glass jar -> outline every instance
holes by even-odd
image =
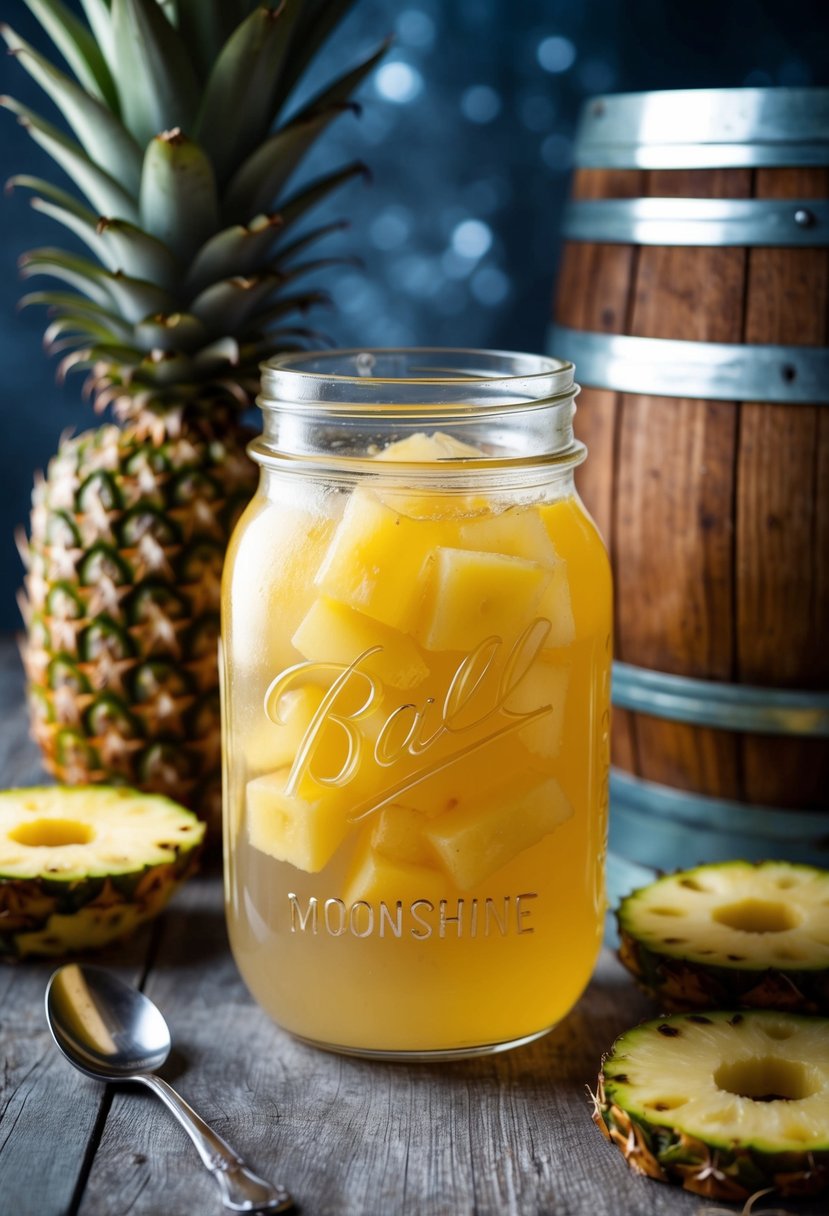
[[[602,937],[609,739],[611,580],[604,544],[574,490],[573,471],[586,454],[571,432],[576,388],[571,364],[539,356],[466,350],[393,350],[291,354],[263,366],[264,434],[250,446],[262,480],[230,543],[223,585],[224,804],[227,913],[232,951],[251,993],[282,1027],[319,1047],[387,1058],[457,1057],[504,1049],[545,1033],[571,1009],[589,979]]]

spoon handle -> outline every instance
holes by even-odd
[[[210,1127],[168,1083],[154,1074],[141,1074],[134,1077],[156,1093],[175,1116],[193,1142],[204,1164],[213,1175],[219,1187],[225,1207],[236,1212],[286,1212],[294,1206],[290,1193],[280,1186],[274,1186],[255,1174],[221,1136]]]

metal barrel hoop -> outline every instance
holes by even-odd
[[[565,240],[642,245],[721,247],[824,247],[829,245],[829,201],[813,199],[748,199],[639,197],[622,199],[572,200],[565,208],[562,229]]]
[[[596,97],[586,106],[576,132],[575,165],[585,168],[697,169],[731,167],[820,166],[829,164],[829,88],[740,88],[685,90],[623,94]]]
[[[547,349],[574,362],[580,385],[622,392],[670,397],[784,404],[829,405],[829,347],[721,343],[642,337],[573,329],[555,324],[548,331]]]

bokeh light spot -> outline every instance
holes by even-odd
[[[492,244],[492,232],[489,226],[481,220],[475,219],[467,219],[458,224],[452,233],[451,242],[453,251],[462,257],[470,259],[477,259],[483,256],[490,248]]]
[[[541,155],[544,162],[549,168],[556,172],[568,172],[572,165],[573,157],[573,142],[571,138],[560,133],[553,133],[545,138],[541,146]]]
[[[502,105],[500,96],[494,89],[487,85],[474,85],[466,89],[462,94],[460,104],[463,115],[470,121],[481,124],[486,124],[496,118],[501,111]]]
[[[375,248],[388,251],[396,248],[405,243],[411,233],[412,227],[411,216],[408,210],[402,207],[391,206],[386,208],[377,215],[370,225],[369,233],[371,241]]]
[[[395,24],[396,33],[401,42],[414,47],[427,49],[432,46],[435,36],[435,25],[432,17],[421,9],[409,8],[400,13]]]
[[[470,284],[471,293],[478,302],[489,307],[494,307],[502,303],[510,293],[510,282],[506,274],[497,267],[481,267],[472,277]]]
[[[440,267],[440,260],[421,254],[411,254],[399,258],[393,265],[390,280],[398,283],[405,293],[416,298],[427,299],[440,290],[444,280]]]
[[[382,65],[377,71],[374,78],[375,89],[383,98],[398,104],[408,104],[417,98],[423,89],[423,77],[417,69],[402,61],[395,61]]]
[[[549,36],[540,42],[537,49],[537,58],[540,65],[544,70],[554,74],[562,73],[568,70],[576,60],[576,49],[574,45],[568,38],[561,36]]]

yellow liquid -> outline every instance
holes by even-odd
[[[268,499],[255,499],[236,531],[226,567],[224,601],[226,910],[233,953],[251,993],[281,1026],[307,1040],[341,1050],[387,1054],[466,1054],[511,1045],[546,1031],[567,1013],[587,985],[603,929],[609,711],[610,579],[605,547],[575,495],[504,509],[494,502],[387,495],[345,506],[343,494],[321,501],[274,480]],[[402,530],[393,568],[373,530],[375,519]],[[358,661],[327,709],[320,701],[352,660]],[[359,648],[374,638],[381,649],[361,660]],[[550,568],[539,550],[550,541],[556,559]],[[406,563],[420,572],[407,582]],[[332,665],[318,651],[330,646]]]

